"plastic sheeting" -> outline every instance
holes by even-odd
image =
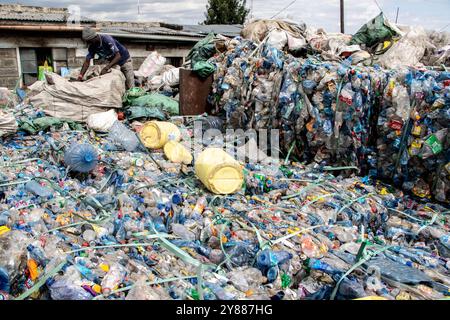
[[[13,113],[7,110],[4,110],[0,109],[0,137],[8,135],[16,132],[18,128],[17,123],[15,117]]]
[[[29,102],[36,107],[42,108],[45,114],[55,117],[77,121],[85,122],[90,115],[102,112],[109,109],[122,107],[122,98],[125,92],[125,78],[121,71],[113,68],[107,74],[97,77],[92,78],[84,82],[71,82],[56,74],[52,73],[46,74],[46,81],[33,86],[42,90],[41,92],[31,97]]]

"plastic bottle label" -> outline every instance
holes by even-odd
[[[433,154],[437,154],[443,151],[442,145],[435,135],[433,135],[429,137],[425,142],[431,149],[433,153]]]

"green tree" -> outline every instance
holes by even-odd
[[[246,0],[208,0],[205,14],[206,18],[203,23],[207,25],[210,24],[243,24],[250,10],[246,8]]]

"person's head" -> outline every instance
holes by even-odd
[[[91,28],[89,27],[85,27],[82,32],[82,39],[87,42],[88,45],[95,44],[99,43],[99,37],[97,33]]]

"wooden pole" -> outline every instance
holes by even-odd
[[[340,0],[340,25],[341,33],[345,33],[344,18],[344,0]]]

